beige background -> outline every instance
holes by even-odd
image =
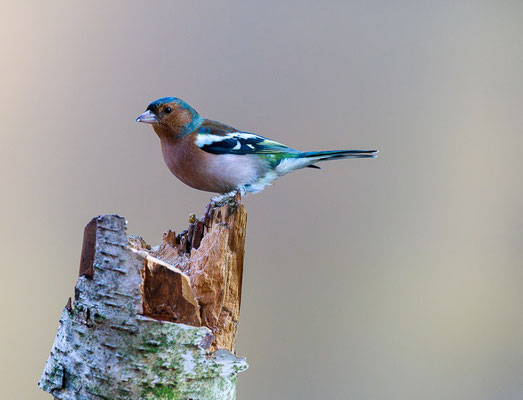
[[[283,178],[274,186],[246,201],[249,213],[244,294],[237,352],[248,359],[251,368],[240,376],[239,399],[449,399],[523,399],[523,184],[522,180],[523,2],[515,1],[366,2],[362,1],[155,1],[35,1],[4,4],[0,16],[1,53],[0,74],[2,255],[0,298],[2,305],[0,387],[1,399],[51,399],[35,387],[55,335],[59,315],[75,284],[84,225],[95,215],[115,212],[128,218],[130,232],[142,234],[149,242],[158,242],[164,229],[185,227],[189,212],[202,212],[209,195],[183,186],[171,176],[161,159],[158,140],[149,127],[133,122],[151,100],[170,95],[184,98],[204,115],[303,149],[380,148],[378,160],[346,160],[323,165],[323,171],[304,170]]]

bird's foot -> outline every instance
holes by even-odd
[[[215,197],[211,198],[210,202],[214,204],[214,206],[221,206],[227,203],[232,202],[233,202],[238,192],[239,192],[241,197],[245,196],[246,192],[245,188],[241,187],[236,190],[231,191]]]
[[[215,205],[213,206],[218,206],[218,207],[223,205],[234,199],[234,197],[236,193],[235,191],[230,191],[232,192],[225,193],[221,195],[213,197],[210,201]]]

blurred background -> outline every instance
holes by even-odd
[[[520,154],[523,147],[523,3],[519,1],[325,1],[155,1],[63,1],[4,3],[0,16],[1,219],[0,242],[2,248],[0,397],[4,399],[51,399],[36,386],[54,339],[60,314],[76,282],[84,225],[95,215],[115,212],[128,218],[129,233],[141,234],[150,243],[158,243],[164,230],[185,228],[190,212],[202,213],[211,194],[192,190],[176,180],[162,163],[158,139],[150,127],[134,122],[150,101],[163,96],[178,96],[193,105],[201,114],[305,150],[349,148],[378,148],[382,152],[377,160],[348,160],[322,164],[322,171],[303,170],[284,177],[261,194],[245,199],[249,215],[242,310],[237,350],[251,365],[239,378],[238,399],[278,399],[523,399],[523,162]]]

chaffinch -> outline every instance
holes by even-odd
[[[341,150],[304,152],[293,149],[269,139],[252,133],[244,132],[219,122],[203,118],[190,106],[182,100],[174,97],[165,97],[152,102],[136,121],[151,124],[154,130],[159,137],[164,161],[171,172],[184,183],[196,189],[223,194],[213,199],[217,201],[222,200],[240,190],[242,194],[259,192],[278,178],[294,170],[306,167],[320,169],[315,163],[322,161],[346,158],[375,158],[378,150]]]

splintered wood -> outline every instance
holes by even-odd
[[[157,400],[161,399],[234,400],[236,396],[237,374],[247,368],[247,361],[234,355],[235,340],[240,308],[246,223],[246,212],[239,195],[222,206],[209,205],[201,220],[192,215],[189,228],[178,235],[171,231],[166,232],[160,245],[152,247],[138,236],[127,237],[125,220],[115,214],[95,217],[85,228],[79,276],[73,300],[69,299],[62,313],[57,335],[38,386],[60,400],[97,399],[127,400],[132,399]]]
[[[161,245],[152,248],[141,238],[136,236],[130,237],[130,243],[135,249],[148,252],[143,271],[143,314],[157,319],[199,326],[207,326],[213,333],[212,350],[223,349],[234,351],[237,326],[239,319],[242,283],[245,236],[247,215],[240,198],[236,197],[232,202],[216,208],[209,205],[204,216],[199,220],[192,214],[189,228],[178,235],[171,230],[164,233]]]

